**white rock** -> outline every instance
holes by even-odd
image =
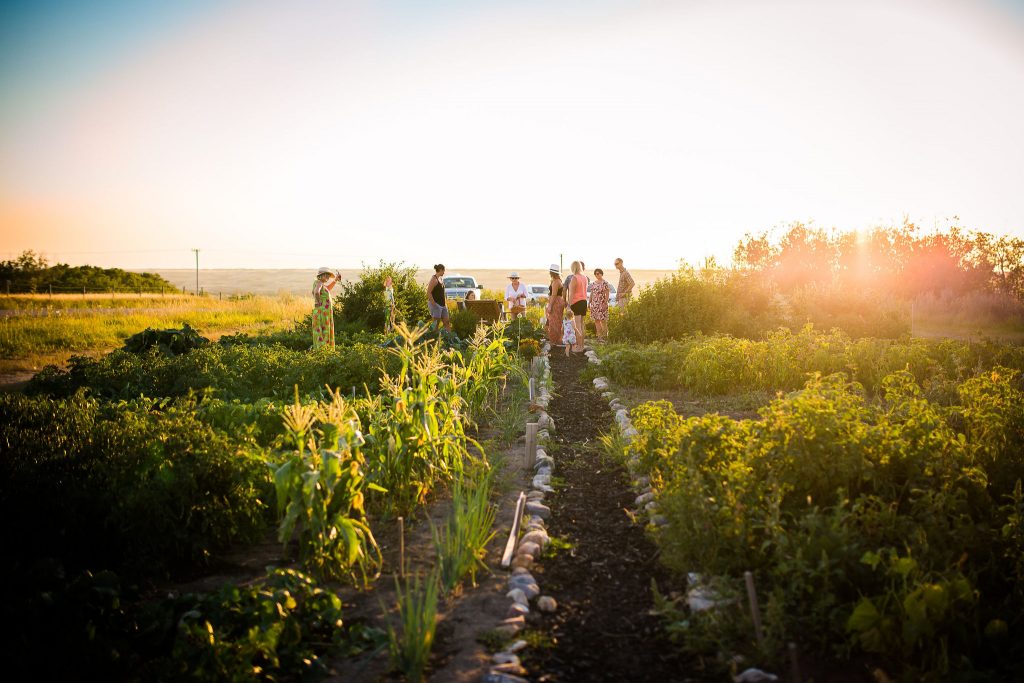
[[[506,617],[524,616],[530,612],[528,604],[525,604],[516,602],[512,602],[509,606],[506,612]]]
[[[492,656],[492,660],[495,664],[520,663],[519,657],[514,654],[507,652],[499,652]]]
[[[551,613],[557,610],[557,602],[552,596],[540,596],[537,600],[537,609],[543,612]]]
[[[520,543],[527,542],[535,544],[542,549],[551,541],[546,531],[542,530],[532,530],[527,533],[521,538]]]
[[[646,504],[654,500],[654,493],[644,493],[636,497],[635,502],[636,506],[641,506]]]
[[[549,507],[537,502],[531,501],[526,503],[526,512],[530,514],[538,516],[543,519],[547,519],[550,517],[551,511]]]
[[[655,512],[658,508],[657,501],[653,500],[649,502],[644,506],[647,512],[651,513]]]
[[[521,540],[518,547],[517,554],[524,553],[528,554],[535,558],[539,555],[541,549],[539,544],[531,541],[525,541]]]
[[[509,653],[517,653],[525,649],[528,645],[527,641],[523,640],[517,640],[508,647],[505,651]]]
[[[514,602],[522,604],[527,604],[528,600],[525,594],[522,589],[518,588],[514,588],[509,590],[506,596]]]
[[[652,525],[659,526],[665,526],[669,523],[667,519],[664,515],[656,514],[651,516],[650,520]]]
[[[768,683],[778,681],[778,676],[755,668],[750,668],[745,670],[733,678],[734,683]]]
[[[639,435],[638,431],[631,425],[626,427],[622,431],[623,436],[629,440],[631,440]]]

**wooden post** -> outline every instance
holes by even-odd
[[[398,517],[399,539],[399,576],[404,579],[405,575],[404,543],[404,517]]]
[[[508,568],[511,562],[521,523],[524,508],[526,501],[526,493],[521,491],[518,498],[516,506],[511,530],[505,548],[501,562],[502,568]]]
[[[526,444],[525,465],[530,471],[534,467],[536,460],[537,445],[539,426],[537,423],[527,423],[526,428]]]
[[[86,295],[86,287],[83,286],[82,291],[82,293],[83,299]]]
[[[764,637],[762,628],[760,611],[752,572],[745,570],[744,576],[752,617],[755,629],[755,633],[759,646],[763,646],[764,642]]]
[[[799,662],[797,647],[795,642],[788,642],[787,647],[789,655],[791,667],[791,676],[794,683],[802,683],[802,674]]]
[[[48,288],[49,297],[52,298],[53,294],[52,288],[52,284],[50,284],[49,283]]]
[[[531,403],[534,401],[535,393],[535,380],[532,376],[529,379],[529,399]]]

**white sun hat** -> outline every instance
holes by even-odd
[[[334,271],[333,269],[326,267],[320,267],[317,272],[317,276],[327,273],[333,273]]]
[[[508,278],[510,279],[514,278],[518,279],[520,277],[518,273],[519,272],[513,271],[509,274]]]
[[[556,264],[552,263],[549,267],[549,272],[556,273],[560,273],[561,268],[559,264]]]

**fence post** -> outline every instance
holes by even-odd
[[[48,288],[49,297],[52,298],[53,294],[53,291],[52,284],[50,284],[49,283]]]
[[[82,293],[83,299],[86,295],[86,288],[84,285],[82,288]]]
[[[537,440],[539,428],[539,424],[535,423],[527,423],[526,428],[526,443],[525,466],[531,472],[536,462],[537,444]]]

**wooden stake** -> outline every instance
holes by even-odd
[[[526,428],[526,442],[525,467],[531,472],[536,462],[537,443],[539,427],[538,423],[527,423]]]
[[[517,501],[513,522],[509,537],[506,544],[501,562],[502,568],[509,568],[512,559],[521,523],[524,508],[526,501],[526,493],[521,491]]]
[[[529,379],[529,399],[532,404],[535,394],[535,380],[532,376]]]
[[[398,517],[399,539],[399,576],[404,579],[405,575],[404,543],[404,518],[400,516]]]
[[[755,633],[759,646],[763,646],[764,639],[758,602],[753,576],[750,571],[745,571],[744,576],[750,607],[755,629]]]
[[[795,642],[788,642],[787,647],[790,659],[792,680],[796,683],[802,683],[802,674],[799,662],[797,646]]]

